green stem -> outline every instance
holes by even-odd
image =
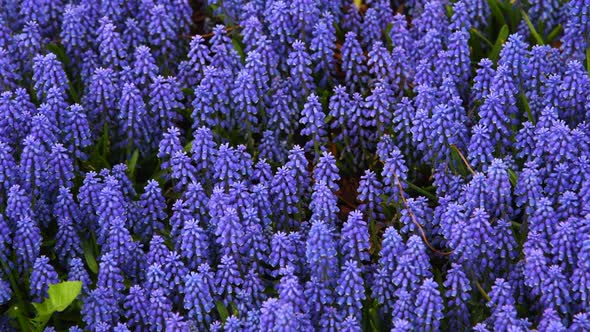
[[[317,140],[314,140],[314,152],[315,154],[314,161],[318,159],[320,155],[319,150],[320,152],[319,143]]]
[[[12,308],[17,312],[16,317],[19,324],[23,332],[30,329],[30,327],[24,315],[27,313],[27,308],[23,299],[23,296],[17,283],[12,272],[8,267],[4,260],[0,259],[0,262],[5,273],[8,277],[12,289],[16,297],[17,305]]]
[[[491,299],[489,295],[485,291],[479,282],[479,281],[476,280],[475,282],[476,286],[481,294],[486,300],[486,301],[490,301]]]
[[[410,188],[419,193],[434,201],[437,201],[437,197],[431,193],[416,185],[408,181],[404,180],[404,181]]]

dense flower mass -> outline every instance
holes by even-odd
[[[159,0],[2,0],[0,8],[0,274],[0,331],[422,331],[590,331],[590,4],[588,0],[548,1],[455,0],[367,1],[317,0],[247,0],[209,1]]]

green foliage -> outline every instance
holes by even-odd
[[[242,61],[243,63],[245,60],[246,56],[244,51],[243,48],[241,40],[238,39],[238,37],[233,37],[232,40],[232,44],[237,53],[239,54]]]
[[[558,35],[562,32],[563,28],[564,27],[560,24],[559,24],[548,34],[547,38],[547,42],[548,44],[553,42]]]
[[[82,285],[81,281],[67,281],[50,285],[48,291],[49,297],[41,303],[33,303],[38,315],[30,321],[31,327],[33,331],[42,331],[49,320],[54,313],[64,311],[76,298],[80,293]]]
[[[85,240],[86,241],[82,241],[82,247],[84,256],[86,263],[91,271],[92,273],[97,274],[98,272],[98,265],[95,256],[94,249],[95,245],[93,242]]]
[[[506,21],[504,15],[501,10],[500,7],[499,2],[496,0],[488,0],[488,3],[490,7],[492,14],[493,17],[501,27],[506,25]]]
[[[508,169],[510,183],[511,183],[513,187],[516,187],[518,181],[518,177],[514,171],[510,169]]]
[[[501,50],[509,35],[509,29],[508,25],[504,24],[500,30],[500,31],[492,49],[488,55],[488,58],[495,62],[497,62]]]
[[[533,124],[537,123],[536,122],[532,114],[528,100],[528,99],[525,94],[523,92],[519,94],[519,100],[523,109],[524,109],[527,115],[528,120]]]
[[[526,22],[532,35],[537,44],[542,45],[544,44],[543,38],[541,36],[537,31],[533,24],[530,20],[527,14],[523,11],[521,11],[522,16]]]
[[[64,47],[53,43],[46,45],[47,50],[52,53],[56,55],[57,59],[62,63],[65,71],[68,78],[68,90],[71,100],[75,103],[80,103],[80,97],[81,88],[80,84],[76,84],[77,80],[74,79],[74,73],[71,72],[71,68],[70,61],[65,51]]]
[[[216,307],[222,322],[223,324],[229,315],[229,313],[223,302],[219,301],[216,302]]]
[[[404,180],[404,181],[408,186],[409,188],[426,197],[432,201],[435,202],[438,200],[436,194],[433,193],[419,186],[418,186],[411,182],[407,181]]]
[[[96,170],[104,168],[110,168],[110,164],[108,160],[108,157],[110,153],[110,149],[109,126],[105,121],[102,134],[98,140],[94,145],[90,153],[89,159],[87,162],[87,167],[93,170]]]
[[[135,149],[131,157],[127,162],[127,168],[129,173],[129,177],[132,181],[135,180],[136,169],[137,163],[139,156],[139,150]]]
[[[363,316],[362,322],[362,331],[383,331],[384,325],[380,317],[379,312],[379,303],[375,300],[369,297],[363,302],[363,308],[362,312]],[[366,290],[367,294],[371,294],[369,290]]]
[[[60,46],[55,44],[47,44],[46,47],[48,51],[55,54],[58,60],[63,63],[64,67],[64,69],[66,69],[70,67],[70,63],[69,59],[66,54],[64,49]]]
[[[392,23],[388,23],[383,33],[387,48],[391,51],[394,48],[393,41],[391,38],[390,32],[393,26]]]
[[[473,35],[474,35],[478,37],[483,41],[490,47],[492,47],[495,45],[478,30],[474,28],[473,27],[470,31],[473,37]]]

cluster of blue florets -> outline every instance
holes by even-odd
[[[195,13],[187,0],[77,0],[0,0],[0,276],[1,330],[90,331],[465,331],[590,331],[590,4],[589,0],[506,2],[494,0],[343,1],[339,0],[229,0],[212,2],[205,13]],[[80,280],[82,288],[75,301],[40,324],[34,319],[52,284]],[[205,32],[195,35],[194,14],[208,16]]]

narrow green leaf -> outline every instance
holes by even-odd
[[[74,75],[68,68],[70,68],[70,62],[68,57],[63,47],[55,44],[46,45],[47,50],[56,55],[59,61],[63,64],[65,70],[68,77],[68,91],[72,100],[76,103],[80,103],[79,93],[76,87],[73,83]]]
[[[518,179],[518,177],[514,171],[510,169],[508,169],[509,177],[509,179],[513,187],[516,187]]]
[[[234,302],[233,302],[230,303],[230,307],[232,314],[232,316],[238,317],[239,315],[239,310],[237,306]]]
[[[384,31],[384,35],[386,42],[386,44],[390,50],[393,49],[394,45],[393,46],[393,41],[391,38],[391,37],[390,33],[393,26],[392,23],[388,23]]]
[[[487,292],[485,291],[479,282],[480,281],[475,280],[475,282],[476,286],[480,293],[484,298],[486,301],[490,301],[491,299]]]
[[[68,68],[70,63],[68,58],[63,48],[55,44],[49,44],[45,46],[50,52],[55,54],[59,61],[62,62],[65,68]]]
[[[369,313],[371,325],[371,328],[375,331],[382,331],[381,321],[379,317],[377,310],[373,307],[369,309]]]
[[[184,147],[183,150],[188,153],[192,150],[192,145],[194,140],[189,141]]]
[[[481,37],[488,39],[483,36],[480,37],[477,33],[470,29],[470,35],[469,39],[468,44],[471,50],[471,58],[474,63],[485,57],[487,55],[483,51],[483,46],[486,46],[490,48],[494,45],[488,44],[489,40],[483,44]]]
[[[492,47],[495,45],[478,30],[474,28],[473,28],[469,30],[471,31],[470,32],[474,34],[481,39],[487,44],[491,47]]]
[[[75,103],[80,103],[80,100],[79,95],[74,85],[71,80],[68,80],[68,91],[70,95],[70,96]]]
[[[336,36],[337,40],[343,40],[345,35],[344,32],[339,25],[335,22],[334,21],[333,26],[336,32]]]
[[[224,304],[220,301],[217,301],[216,303],[216,307],[222,321],[222,322],[226,322],[225,321],[229,315],[228,311]]]
[[[521,94],[520,92],[520,100],[521,98],[522,105],[526,111],[528,120],[533,124],[535,124],[535,120],[532,114],[528,100],[528,99],[523,91]]]
[[[437,199],[436,195],[435,195],[416,185],[408,181],[404,180],[404,181],[410,188],[419,193],[423,195],[431,200],[436,202],[438,200]]]
[[[501,26],[507,25],[506,24],[506,22],[497,0],[487,0],[488,3],[492,12],[493,16],[498,22]]]
[[[489,58],[493,61],[496,62],[498,58],[503,45],[506,41],[508,37],[509,33],[509,29],[507,25],[503,25],[500,31],[493,47],[488,57]]]
[[[91,243],[88,241],[82,241],[82,245],[84,257],[87,264],[89,268],[94,274],[98,274],[98,265],[96,261]]]
[[[16,302],[16,305],[11,306],[7,312],[9,316],[17,320],[22,330],[28,330],[30,329],[27,316],[28,312],[27,304],[24,299],[25,297],[22,293],[18,284],[15,277],[14,271],[9,268],[7,264],[4,260],[0,259],[0,264],[2,267],[5,276],[7,276],[11,286],[13,293],[13,298]]]
[[[104,168],[110,168],[110,166],[107,160],[102,157],[99,151],[99,149],[93,149],[93,150],[90,155],[90,159],[89,157],[88,163],[91,167],[92,170],[96,170]]]
[[[452,18],[453,13],[453,9],[451,5],[446,5],[445,8],[446,15],[449,19]]]
[[[232,44],[237,53],[239,54],[243,62],[245,59],[245,54],[242,47],[240,43],[236,38],[232,38]]]
[[[100,143],[102,147],[101,156],[106,160],[108,154],[110,150],[109,126],[106,121],[104,123],[103,130],[99,143]]]
[[[136,148],[133,153],[127,164],[127,168],[130,174],[129,175],[131,179],[134,179],[135,177],[135,171],[139,155],[139,152]]]
[[[547,37],[547,42],[548,44],[554,41],[555,38],[560,34],[563,29],[563,26],[560,24],[558,24],[549,34]]]
[[[31,327],[24,311],[22,307],[18,305],[13,305],[6,311],[6,315],[9,317],[14,319],[18,322],[19,326],[23,331],[30,330]]]
[[[468,169],[461,158],[457,149],[454,145],[451,145],[451,158],[453,162],[452,164],[451,162],[451,167],[457,171],[461,175],[465,176],[469,174],[469,170]]]
[[[509,23],[510,31],[517,31],[519,25],[522,20],[522,16],[521,13],[515,5],[515,0],[510,0],[512,1],[506,1],[500,2],[503,4],[504,12],[508,14],[508,19]]]
[[[529,29],[537,44],[542,45],[544,45],[544,43],[543,39],[539,34],[528,16],[522,9],[521,12],[521,13],[529,28]]]

